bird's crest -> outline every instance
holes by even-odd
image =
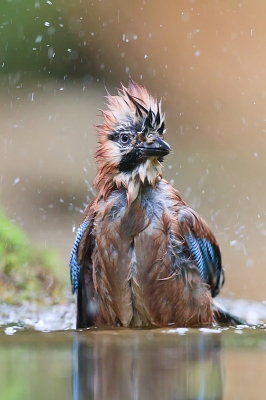
[[[100,143],[104,140],[103,136],[111,132],[118,127],[126,126],[127,127],[133,126],[137,127],[143,141],[150,132],[157,132],[163,135],[165,126],[164,121],[165,117],[161,110],[161,100],[159,102],[148,93],[146,88],[138,84],[131,79],[130,78],[128,88],[122,85],[122,89],[118,89],[118,96],[113,96],[108,93],[106,97],[108,102],[107,106],[108,109],[102,112],[104,123],[98,126]]]

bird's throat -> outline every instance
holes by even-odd
[[[157,182],[161,179],[162,175],[162,165],[156,157],[151,157],[146,159],[143,163],[139,164],[134,170],[128,173],[121,172],[115,175],[113,179],[116,187],[119,188],[123,186],[127,189],[128,206],[138,197],[142,187],[149,185],[154,187]]]

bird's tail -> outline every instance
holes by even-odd
[[[215,321],[218,325],[223,326],[231,326],[244,325],[248,325],[248,323],[243,319],[234,315],[229,312],[223,307],[215,302],[213,302],[213,307],[212,305],[214,316]]]

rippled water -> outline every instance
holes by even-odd
[[[11,334],[0,333],[0,398],[5,400],[80,399],[109,400],[184,399],[264,399],[266,388],[265,374],[266,370],[266,334],[264,328],[258,329],[249,328],[235,329],[231,328],[226,330],[190,329],[170,329],[145,331],[120,329],[107,331],[88,330],[78,331],[61,331],[46,333],[19,329]]]

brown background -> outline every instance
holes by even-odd
[[[130,74],[134,80],[146,86],[151,93],[163,98],[163,108],[166,112],[167,139],[174,151],[165,161],[165,176],[180,192],[184,199],[204,217],[213,229],[221,246],[226,274],[226,283],[222,293],[228,297],[265,300],[266,214],[265,170],[266,126],[266,3],[262,1],[244,2],[234,1],[114,1],[86,2],[57,0],[51,5],[42,3],[39,9],[29,11],[32,18],[27,18],[27,11],[18,1],[15,9],[5,16],[7,23],[2,31],[8,38],[2,42],[2,65],[0,100],[0,176],[1,200],[9,218],[23,227],[34,241],[42,246],[55,246],[62,254],[62,275],[68,276],[67,262],[73,239],[72,227],[80,221],[80,211],[93,195],[91,190],[96,168],[93,157],[97,141],[94,125],[99,122],[98,109],[103,107],[104,85],[113,94],[121,82],[126,85]],[[42,42],[35,41],[42,32]]]

